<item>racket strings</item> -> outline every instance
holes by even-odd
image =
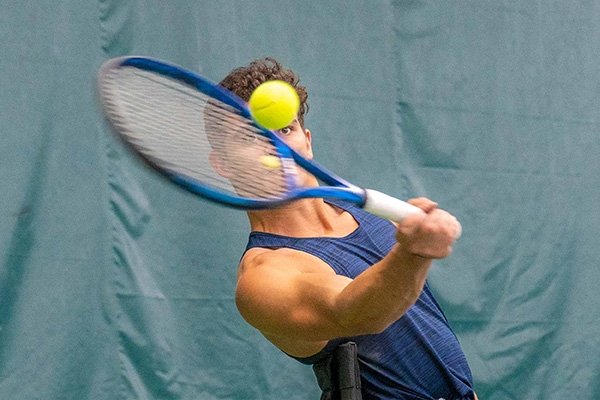
[[[102,89],[105,94],[107,114],[128,142],[153,164],[172,173],[190,178],[206,186],[233,196],[262,199],[282,198],[289,189],[288,177],[281,164],[277,150],[270,140],[248,119],[239,114],[234,108],[202,93],[178,81],[146,71],[130,67],[114,70],[103,82]]]

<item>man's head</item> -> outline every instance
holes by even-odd
[[[220,108],[216,103],[211,105],[209,100],[205,112],[205,122],[207,129],[207,138],[213,150],[210,154],[210,162],[217,174],[230,182],[239,194],[247,195],[253,197],[250,193],[243,192],[246,182],[260,177],[260,185],[270,192],[277,193],[287,186],[283,180],[283,170],[279,168],[267,168],[260,161],[263,156],[271,156],[275,150],[271,141],[244,128],[249,122],[242,117],[234,114],[224,118],[211,110]],[[308,110],[306,87],[299,84],[299,78],[292,70],[284,68],[279,62],[272,58],[251,61],[247,66],[234,69],[220,82],[221,86],[234,93],[244,101],[248,101],[255,88],[268,80],[282,80],[294,87],[300,99],[300,105],[297,118],[287,127],[275,131],[290,147],[305,157],[312,158],[311,135],[310,130],[304,128],[304,117]],[[300,185],[313,184],[314,178],[299,167]],[[268,177],[273,184],[267,185]]]
[[[308,110],[308,105],[307,101],[308,95],[305,87],[299,84],[299,78],[293,70],[284,67],[276,60],[267,56],[267,58],[255,60],[251,62],[246,66],[237,68],[231,71],[219,84],[226,88],[247,102],[255,89],[261,84],[270,80],[281,80],[286,82],[293,86],[296,90],[300,99],[300,106],[298,114],[298,120],[303,127],[304,125],[304,118]]]

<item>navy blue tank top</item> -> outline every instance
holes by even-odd
[[[295,358],[304,364],[313,364],[327,356],[339,344],[350,340],[357,343],[363,400],[436,400],[442,398],[448,400],[458,400],[473,399],[472,376],[464,354],[441,309],[426,284],[418,300],[402,317],[379,334],[331,340],[325,348],[313,356],[305,358]],[[289,248],[305,252],[318,257],[326,263],[339,275],[354,278],[370,266],[381,260],[390,250],[395,242],[395,227],[388,221],[374,216],[350,204],[335,201],[331,203],[350,213],[360,225],[355,231],[343,238],[320,237],[316,238],[294,238],[259,232],[251,232],[247,249],[256,247],[267,248]]]

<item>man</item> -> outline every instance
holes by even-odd
[[[239,265],[236,299],[237,306],[243,317],[283,352],[304,363],[313,364],[329,356],[339,344],[350,341],[357,343],[363,399],[474,399],[471,374],[462,350],[425,281],[433,260],[448,257],[461,226],[454,217],[426,197],[409,201],[424,211],[423,215],[408,216],[398,225],[371,215],[352,205],[320,199],[304,199],[273,209],[248,212],[251,229],[248,245]],[[275,79],[285,80],[297,89],[301,102],[298,118],[278,132],[288,145],[306,157],[312,158],[311,132],[304,125],[308,97],[296,74],[268,57],[232,71],[220,84],[247,101],[255,88],[264,81]],[[303,186],[318,186],[318,181],[303,169],[299,174]]]

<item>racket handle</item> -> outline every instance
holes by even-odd
[[[363,209],[368,212],[383,218],[391,220],[395,222],[400,222],[407,216],[412,214],[425,213],[421,209],[406,202],[393,197],[378,191],[370,189],[365,189],[365,201]]]

